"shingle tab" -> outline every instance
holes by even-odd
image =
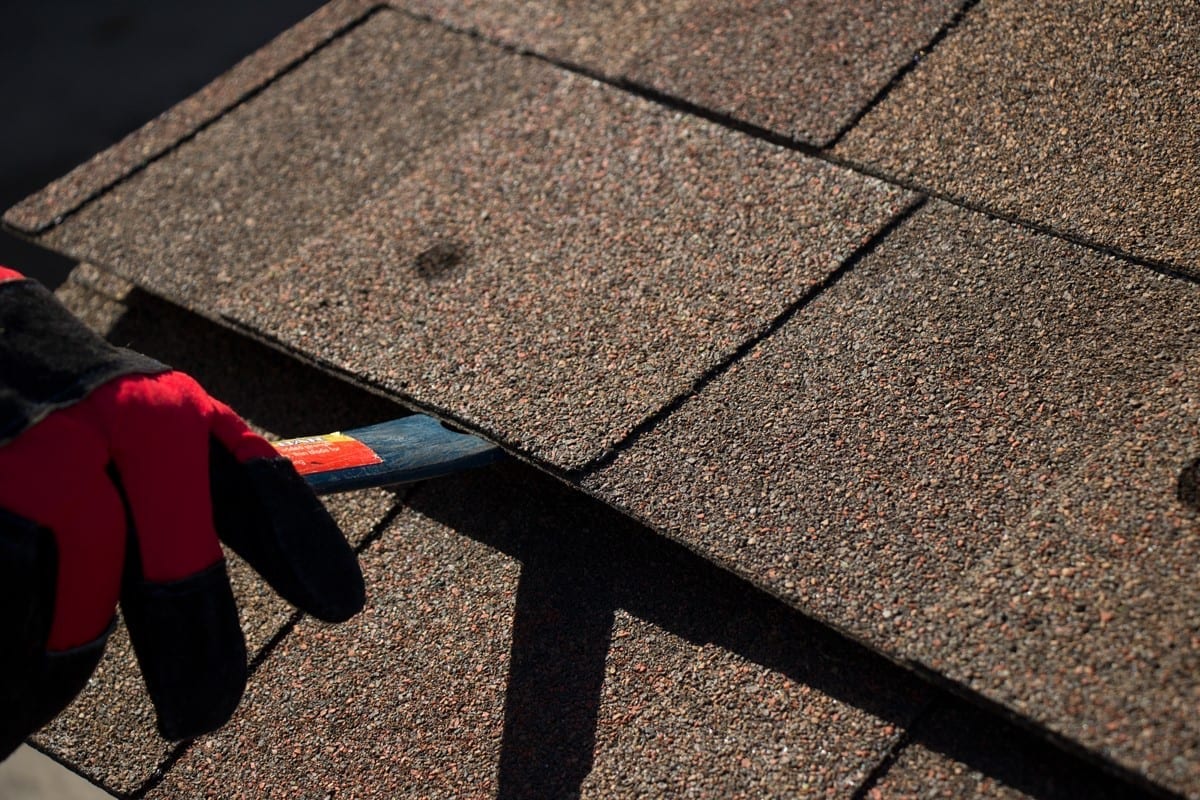
[[[367,609],[351,621],[331,628],[307,619],[283,641],[253,677],[241,707],[228,727],[202,739],[174,766],[149,797],[219,796],[231,798],[308,797],[488,797],[497,793],[496,767],[504,724],[504,699],[518,563],[411,512],[398,518],[362,558],[368,593]]]
[[[951,0],[920,3],[882,3],[871,0],[832,3],[759,0],[752,2],[676,0],[666,3],[623,2],[586,5],[552,0],[540,2],[472,2],[468,0],[406,0],[398,5],[621,81],[631,81],[704,108],[814,144],[825,144],[850,122],[955,13],[961,3]]]
[[[1163,316],[1159,324],[1193,326],[1173,347],[1164,335],[1162,358],[1169,371],[1163,375],[1147,365],[1144,381],[1121,393],[1107,393],[1096,413],[1113,421],[1111,438],[1087,448],[1054,491],[1031,506],[1027,523],[1014,530],[947,595],[921,612],[926,626],[943,630],[943,644],[937,653],[925,645],[927,663],[940,672],[961,677],[1027,716],[1052,718],[1055,730],[1190,796],[1200,796],[1200,726],[1196,714],[1200,684],[1200,511],[1181,503],[1174,492],[1181,470],[1200,454],[1200,384],[1196,368],[1196,328],[1184,317]]]
[[[617,612],[598,721],[595,763],[583,785],[582,798],[650,797],[790,798],[823,794],[849,795],[868,775],[902,733],[906,720],[883,720],[835,701],[802,682],[753,662],[714,643],[684,639],[625,612]]]
[[[1200,114],[1200,8],[1195,3],[1153,2],[1068,2],[1034,3],[1005,0],[980,4],[834,151],[837,155],[986,208],[1032,221],[1072,235],[1200,275],[1200,195],[1196,193],[1200,147],[1196,124]]]
[[[536,96],[555,80],[546,68],[385,9],[326,47],[259,95],[84,208],[43,239],[69,250],[95,253],[91,261],[114,268],[146,287],[173,295],[211,312],[214,297],[292,253],[304,239],[327,232],[332,223],[391,188],[422,163],[428,151],[441,149],[489,114],[510,107],[519,97]]]
[[[747,137],[391,12],[382,12],[261,95],[52,231],[47,240],[201,310],[224,316],[324,363],[454,415],[533,456],[568,470],[596,457],[790,307],[911,200],[902,190]]]
[[[869,0],[844,3],[698,3],[692,0],[652,3],[624,0],[591,6],[558,2],[480,2],[452,0],[397,0],[389,5],[471,30],[524,49],[575,64],[615,80],[638,81],[667,94],[815,144],[825,143],[858,113],[955,13],[958,1],[883,6]],[[383,3],[372,0],[334,0],[201,90],[6,213],[4,222],[27,233],[41,233],[104,190],[129,176],[243,101]]]
[[[906,223],[802,313],[584,483],[587,488],[832,623],[902,658],[913,659],[1125,765],[1178,788],[1199,792],[1196,716],[1188,710],[1195,691],[1197,559],[1200,537],[1195,515],[1174,499],[1176,476],[1198,448],[1196,393],[1184,376],[1200,342],[1194,314],[1200,287],[934,201]]]

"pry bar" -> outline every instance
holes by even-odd
[[[330,494],[359,489],[425,480],[491,464],[506,456],[499,447],[475,436],[452,431],[432,417],[418,414],[352,430],[275,442],[274,447],[291,461],[317,494]]]

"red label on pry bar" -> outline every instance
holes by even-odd
[[[382,459],[365,444],[343,433],[333,433],[320,436],[305,437],[272,443],[282,455],[291,460],[298,473],[302,475],[366,466],[381,463]]]

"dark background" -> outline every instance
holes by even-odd
[[[0,213],[190,95],[323,4],[322,0],[209,0],[205,3],[176,0],[0,0],[0,193]],[[6,231],[0,231],[0,263],[36,277],[52,287],[60,283],[74,264]]]

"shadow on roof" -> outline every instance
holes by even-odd
[[[1038,798],[1121,797],[1135,791],[1101,775],[1097,769],[1036,735],[976,709],[694,553],[530,467],[515,463],[454,477],[450,490],[414,492],[408,506],[521,562],[500,767],[500,798],[576,796],[591,767],[614,613],[619,608],[695,644],[710,643],[908,731],[900,747],[918,747],[967,766],[984,777]],[[894,764],[889,758],[863,788],[864,795]],[[492,516],[496,508],[512,510]]]

